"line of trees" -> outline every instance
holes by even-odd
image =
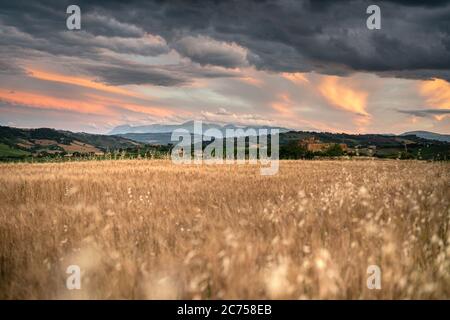
[[[299,145],[297,141],[292,141],[287,144],[280,146],[280,159],[312,159],[315,157],[336,157],[344,155],[344,151],[339,144],[335,144],[331,146],[325,151],[313,152],[307,149],[303,146]]]

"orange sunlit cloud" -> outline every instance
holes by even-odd
[[[286,93],[282,93],[278,95],[278,101],[273,102],[271,105],[272,108],[277,111],[283,115],[288,115],[292,114],[292,104],[293,104],[288,94]]]
[[[42,80],[50,81],[80,86],[107,92],[119,94],[129,96],[137,96],[136,94],[125,89],[113,86],[109,86],[92,80],[92,79],[70,76],[42,71],[29,68],[28,67],[27,71],[31,77]]]
[[[68,110],[83,113],[101,114],[103,115],[111,113],[103,105],[84,101],[56,98],[44,95],[20,91],[15,91],[0,89],[0,100],[8,102],[6,103],[23,105],[25,106],[43,109]]]
[[[438,121],[441,121],[446,118],[447,115],[443,114],[441,115],[434,115],[434,119]]]
[[[422,95],[426,98],[426,102],[428,106],[435,108],[442,109],[450,109],[450,83],[444,80],[440,79],[430,80],[421,82],[419,90],[421,95]]]
[[[95,110],[102,110],[102,114],[111,113],[111,111],[106,111],[108,105],[115,105],[123,109],[155,116],[165,116],[174,115],[173,111],[162,108],[138,104],[125,101],[92,94],[85,94],[90,102],[82,102],[56,98],[23,92],[13,96],[6,94],[0,97],[13,103],[18,103],[35,107],[57,109],[69,109],[74,111],[95,113]],[[69,84],[121,95],[133,97],[140,97],[139,94],[114,86],[108,86],[90,79],[59,74],[28,68],[27,70],[30,76],[37,79],[56,82]]]
[[[103,105],[114,105],[120,108],[136,112],[141,113],[162,117],[174,115],[175,111],[162,107],[151,106],[133,103],[120,100],[92,94],[85,95],[90,98],[94,101]]]
[[[285,73],[287,72],[280,74],[286,79],[287,79],[296,84],[302,84],[309,83],[309,81],[305,74],[301,73]]]
[[[294,103],[288,93],[281,93],[277,95],[277,101],[271,103],[270,105],[275,111],[279,112],[279,114],[290,122],[296,125],[303,125],[314,128],[324,131],[329,132],[335,132],[342,131],[327,124],[321,121],[317,121],[300,117],[293,112]]]
[[[238,78],[239,80],[243,82],[257,87],[261,87],[263,85],[263,81],[254,77],[248,76],[244,76],[246,77],[242,77]]]
[[[321,83],[319,85],[319,91],[325,98],[330,104],[340,109],[361,115],[369,116],[366,110],[368,93],[364,91],[358,90],[354,88],[347,83],[344,83],[339,77],[333,76],[325,76]]]
[[[108,105],[115,105],[119,108],[145,114],[162,117],[172,115],[176,112],[162,107],[157,107],[138,104],[117,99],[103,97],[103,96],[86,94],[86,96],[90,101],[71,100],[69,99],[57,98],[44,95],[21,91],[15,91],[0,89],[0,99],[8,103],[23,105],[29,107],[44,109],[67,110],[83,113],[99,114],[104,115],[112,115],[116,113],[112,110],[108,109]]]

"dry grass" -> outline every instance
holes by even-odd
[[[450,298],[450,164],[407,161],[283,161],[277,176],[260,176],[258,166],[176,166],[167,161],[132,160],[49,164],[0,164],[0,298],[240,298],[352,298]],[[80,265],[82,272],[82,291],[65,289],[66,268],[72,264]],[[382,272],[382,290],[368,290],[366,286],[366,268],[372,264],[380,265]]]

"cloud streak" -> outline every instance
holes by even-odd
[[[74,85],[88,88],[107,92],[129,96],[135,96],[135,94],[127,90],[120,88],[121,87],[108,86],[98,82],[92,81],[94,80],[84,78],[53,73],[40,70],[36,70],[31,68],[26,69],[27,73],[28,71],[29,76],[37,79],[62,83]]]
[[[366,110],[368,95],[368,93],[353,87],[353,85],[342,79],[335,76],[326,76],[321,82],[318,89],[325,99],[333,106],[343,110],[363,116],[368,117],[369,115]]]

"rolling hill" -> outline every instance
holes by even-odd
[[[140,143],[122,137],[81,133],[75,133],[68,131],[57,130],[48,128],[30,129],[23,129],[0,126],[0,158],[19,158],[27,156],[33,156],[57,154],[61,155],[78,153],[81,154],[101,154],[109,150],[123,149],[137,147]]]

